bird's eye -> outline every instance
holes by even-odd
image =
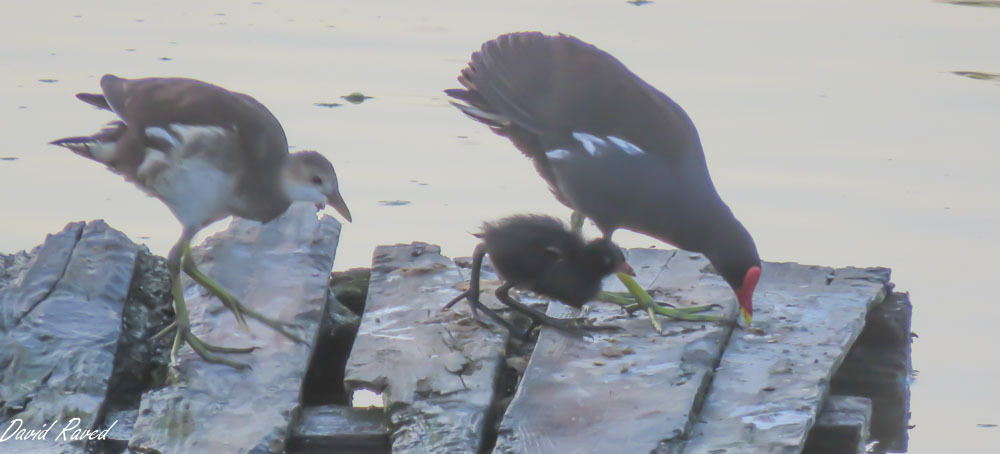
[[[322,179],[318,176],[314,176],[311,178],[311,182],[316,185],[322,185]]]

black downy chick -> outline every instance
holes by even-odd
[[[512,299],[507,292],[515,287],[557,300],[577,308],[596,297],[600,290],[602,278],[617,272],[634,273],[626,261],[621,249],[609,240],[602,238],[587,242],[567,229],[559,220],[549,216],[533,215],[516,215],[491,223],[484,223],[482,233],[475,235],[484,241],[475,248],[469,289],[446,304],[442,310],[448,309],[462,299],[467,299],[476,317],[478,308],[516,335],[521,333],[508,322],[478,301],[480,268],[484,256],[488,253],[499,276],[504,282],[495,292],[498,299],[512,309],[522,313],[537,323],[572,332],[578,332],[580,320],[552,318]],[[605,328],[592,325],[585,328]]]

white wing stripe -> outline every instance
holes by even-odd
[[[177,139],[164,129],[160,127],[150,127],[145,130],[146,136],[152,139],[154,138],[158,138],[165,141],[170,144],[171,147],[176,147],[178,143]]]
[[[551,150],[545,153],[548,159],[553,160],[561,160],[569,158],[571,154],[567,150],[563,149],[557,149]]]
[[[574,132],[572,135],[574,139],[578,140],[584,147],[587,152],[596,156],[598,147],[606,145],[606,141],[605,140],[590,134],[578,132]]]
[[[623,139],[613,136],[608,136],[609,140],[621,149],[627,154],[632,156],[636,156],[644,154],[643,150],[637,146]]]
[[[207,139],[211,136],[226,136],[227,130],[219,126],[203,125],[172,124],[168,126],[172,132],[180,137],[180,142],[186,143],[200,139]]]

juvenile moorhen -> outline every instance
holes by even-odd
[[[465,88],[445,90],[455,106],[470,117],[491,127],[494,132],[507,138],[531,160],[558,200],[578,213],[591,218],[609,240],[616,229],[623,228],[646,234],[682,249],[703,253],[734,291],[747,324],[751,322],[753,293],[761,274],[761,263],[752,237],[719,196],[711,180],[698,134],[691,120],[678,104],[628,70],[623,64],[609,54],[572,36],[528,32],[503,35],[482,45],[458,79]],[[651,311],[651,321],[660,329],[652,311],[677,318],[703,320],[716,318],[654,304],[648,294],[629,277],[618,275],[640,303]]]
[[[513,333],[519,334],[518,330],[479,301],[480,268],[485,255],[489,254],[494,267],[503,283],[495,292],[498,299],[509,307],[530,317],[533,322],[576,333],[581,329],[605,329],[606,327],[583,325],[581,319],[560,319],[547,316],[511,298],[508,291],[515,287],[557,300],[577,308],[590,301],[600,292],[602,279],[612,273],[621,272],[634,275],[620,248],[604,237],[585,243],[578,233],[567,230],[563,223],[553,217],[536,215],[516,215],[491,223],[484,223],[482,233],[475,235],[483,240],[475,249],[469,289],[446,304],[441,310],[446,310],[463,299],[467,299],[474,314],[478,318],[477,308],[482,310]]]
[[[114,112],[119,118],[91,136],[65,138],[51,142],[102,164],[166,204],[183,226],[182,236],[169,252],[168,265],[172,279],[176,320],[156,337],[176,331],[171,351],[171,361],[176,365],[176,354],[182,343],[187,343],[205,360],[241,368],[245,365],[214,353],[244,353],[252,350],[209,345],[192,334],[180,279],[180,270],[216,295],[246,330],[245,314],[300,342],[300,338],[286,329],[282,322],[269,318],[245,306],[227,291],[197,269],[191,256],[190,241],[201,228],[230,215],[266,223],[284,213],[292,201],[309,201],[321,208],[329,204],[350,222],[352,216],[339,192],[337,176],[331,163],[316,151],[306,151],[289,154],[286,137],[279,122],[262,104],[249,96],[196,80],[180,78],[124,79],[106,74],[101,80],[102,94],[79,93],[76,97],[93,106]]]

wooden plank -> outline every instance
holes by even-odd
[[[809,435],[802,452],[806,454],[828,454],[865,453],[870,431],[870,425],[872,418],[872,401],[866,397],[831,395],[825,402],[816,422]]]
[[[86,223],[74,223],[58,234],[49,236],[25,270],[0,293],[0,308],[4,314],[6,330],[0,337],[0,419],[12,438],[2,442],[2,452],[53,453],[82,451],[85,440],[72,439],[74,432],[90,430],[99,420],[101,407],[107,394],[122,323],[122,313],[139,248],[123,234],[109,227],[102,220]],[[18,440],[14,432],[19,428],[30,430],[47,430],[44,440]]]
[[[9,271],[5,268],[4,273],[6,279],[0,288],[7,290],[0,295],[0,331],[7,331],[16,327],[20,320],[47,296],[52,292],[58,281],[63,275],[70,261],[70,257],[83,232],[84,221],[67,224],[61,232],[47,235],[43,244],[32,251],[30,263],[25,264],[23,259],[15,261],[11,256],[11,265],[20,264]]]
[[[369,454],[389,452],[388,434],[389,430],[382,410],[377,408],[366,409],[330,405],[304,408],[299,419],[292,431],[287,448],[289,454],[333,453],[342,454]]]
[[[620,326],[624,331],[582,338],[567,336],[556,330],[543,328],[519,388],[501,423],[494,453],[566,453],[650,452],[663,440],[683,440],[692,426],[692,414],[705,390],[732,327],[709,322],[676,322],[664,320],[664,332],[661,336],[653,330],[645,313],[633,318],[623,315],[618,306],[605,303],[590,303],[590,314],[599,323]],[[652,291],[653,297],[680,305],[720,303],[729,319],[735,319],[735,300],[730,289],[720,277],[707,271],[708,261],[699,255],[669,250],[633,249],[628,252],[628,261],[637,271],[637,282]],[[567,318],[575,310],[558,303],[551,303],[547,314]],[[616,277],[612,276],[603,284],[607,291],[625,291]]]
[[[889,452],[907,452],[909,419],[909,378],[912,372],[910,352],[911,344],[911,317],[912,309],[908,294],[896,292],[887,297],[885,301],[868,312],[864,329],[832,379],[831,393],[866,397],[871,399],[873,407],[871,438],[879,442],[879,449]]]
[[[207,342],[225,346],[241,347],[256,346],[259,350],[234,357],[251,365],[251,369],[237,370],[227,366],[205,362],[188,347],[183,347],[171,386],[144,394],[138,416],[129,446],[132,450],[144,452],[239,452],[272,453],[282,452],[291,419],[298,408],[301,383],[305,374],[311,346],[293,342],[277,332],[248,317],[251,333],[240,330],[232,314],[202,288],[186,280],[185,291],[194,333]],[[318,219],[312,204],[294,204],[284,215],[266,224],[236,219],[226,231],[210,238],[194,252],[200,268],[247,305],[268,316],[296,324],[296,332],[309,342],[313,341],[327,294],[327,286],[340,231],[340,224],[328,215]]]
[[[90,441],[86,447],[87,452],[106,453],[117,453],[124,452],[131,437],[143,392],[165,386],[165,371],[168,366],[170,344],[152,338],[157,333],[168,326],[172,320],[172,299],[170,274],[164,258],[152,254],[143,246],[137,254],[135,268],[123,311],[121,321],[122,326],[106,399],[100,413],[104,415],[97,428],[107,431],[107,437]]]
[[[799,452],[827,394],[830,379],[864,326],[868,310],[886,298],[890,270],[879,268],[864,269],[852,268],[835,269],[786,263],[766,263],[755,297],[754,327],[734,333],[726,349],[685,453],[762,453]]]
[[[471,453],[479,451],[484,427],[489,417],[496,379],[502,361],[508,333],[502,329],[491,330],[471,321],[463,304],[461,311],[441,312],[441,307],[460,292],[455,287],[465,282],[455,264],[441,255],[439,247],[422,243],[378,247],[375,252],[367,303],[361,325],[348,362],[345,377],[349,389],[367,388],[382,393],[393,431],[391,437],[392,453],[456,452]]]

